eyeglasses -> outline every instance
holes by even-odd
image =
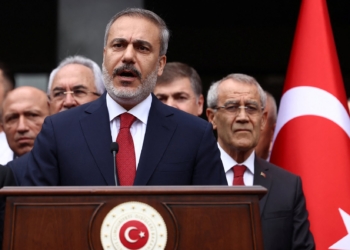
[[[78,101],[86,97],[90,93],[97,96],[100,96],[100,94],[92,91],[86,90],[75,90],[71,91],[54,91],[52,95],[53,95],[52,99],[56,101],[61,101],[65,99],[67,94],[71,94],[75,100],[79,100]]]
[[[223,109],[229,113],[235,115],[236,117],[240,113],[240,109],[245,109],[245,111],[248,115],[253,116],[258,114],[264,108],[259,108],[257,105],[253,104],[249,104],[245,106],[240,106],[236,104],[226,104],[228,105],[221,106],[217,106],[212,109],[214,109],[218,110],[222,108]]]

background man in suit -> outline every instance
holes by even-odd
[[[10,91],[3,102],[2,107],[1,118],[3,126],[9,145],[16,157],[22,156],[33,148],[35,138],[40,131],[45,117],[49,115],[48,101],[46,93],[34,87],[27,86],[23,86]]]
[[[260,200],[260,207],[264,245],[264,250],[289,249],[314,249],[313,237],[309,229],[308,214],[302,189],[300,177],[286,171],[261,159],[255,155],[254,149],[259,139],[260,133],[266,122],[267,114],[264,109],[266,102],[265,93],[253,77],[241,74],[231,74],[219,81],[212,84],[208,92],[207,102],[208,106],[206,113],[209,120],[217,131],[218,137],[218,143],[227,179],[229,185],[261,185],[268,189],[268,193]]]
[[[95,100],[101,95],[102,95],[105,89],[101,69],[94,61],[85,57],[76,55],[77,56],[70,56],[61,61],[57,68],[52,71],[50,75],[47,91],[47,93],[49,100],[50,113],[51,115]],[[13,170],[17,185],[21,185],[23,176],[23,172],[28,161],[28,155],[26,154],[6,164]]]
[[[48,85],[47,91],[50,101],[50,113],[53,114],[75,107],[94,100],[101,96],[105,90],[101,71],[98,65],[93,61],[85,57],[76,55],[68,57],[61,61],[58,67],[51,72]]]
[[[153,92],[159,100],[168,105],[184,111],[193,115],[198,116],[202,114],[203,110],[204,98],[202,94],[202,85],[201,80],[198,74],[195,69],[191,67],[186,64],[178,62],[172,62],[166,64],[163,71],[162,75],[158,77],[156,86]]]
[[[212,185],[227,184],[212,128],[209,122],[163,104],[151,93],[156,83],[157,76],[161,75],[166,61],[166,53],[169,36],[169,32],[163,20],[153,12],[141,9],[127,9],[115,15],[106,27],[103,67],[104,82],[107,92],[95,101],[55,115],[47,118],[30,154],[23,185],[117,185],[183,185]],[[113,160],[110,150],[110,144],[117,139],[119,150],[117,157],[117,171],[113,166]]]
[[[1,111],[2,104],[4,99],[9,91],[10,91],[14,88],[15,82],[14,76],[11,72],[6,65],[1,62],[0,63],[0,109]],[[0,117],[0,164],[4,165],[8,162],[12,160],[13,160],[13,153],[8,144],[5,133],[3,132],[3,128],[1,122],[1,114]]]
[[[274,98],[271,94],[266,91],[265,90],[266,98],[266,105],[264,109],[265,110],[267,111],[267,117],[265,126],[263,130],[261,131],[258,143],[255,149],[256,155],[261,158],[268,161],[269,160],[272,147],[272,143],[277,117],[277,107],[276,102]]]

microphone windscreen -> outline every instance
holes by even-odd
[[[118,143],[114,142],[112,142],[110,146],[110,150],[112,154],[114,152],[118,153],[119,148]]]

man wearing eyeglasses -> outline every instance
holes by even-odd
[[[209,121],[213,124],[213,128],[217,131],[219,147],[227,181],[230,186],[235,185],[261,185],[268,189],[268,193],[260,200],[260,209],[264,246],[264,250],[285,249],[315,249],[313,237],[309,229],[308,215],[300,177],[286,171],[256,156],[254,149],[258,143],[260,134],[266,123],[267,113],[264,109],[266,104],[266,95],[256,80],[252,77],[242,74],[232,74],[212,84],[208,92],[207,101],[208,106],[206,113]]]
[[[105,89],[103,82],[103,79],[101,71],[98,65],[93,61],[82,56],[71,56],[63,60],[56,69],[54,69],[50,75],[47,93],[50,100],[50,113],[54,114],[95,100],[102,95]]]

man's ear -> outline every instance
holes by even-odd
[[[48,97],[47,104],[47,106],[50,114],[50,110],[51,102],[49,98]]]
[[[216,130],[217,126],[216,125],[215,118],[215,114],[216,114],[214,110],[210,108],[207,108],[206,111],[206,115],[208,119],[208,120],[212,125],[214,130]]]
[[[198,103],[197,116],[200,116],[202,114],[203,110],[204,98],[202,94],[201,94],[198,99]]]
[[[261,132],[263,130],[266,125],[267,121],[267,112],[268,111],[264,110],[262,115],[261,122],[261,127],[260,125]]]
[[[167,57],[166,59],[166,55],[161,55],[163,56],[160,56],[158,63],[159,63],[158,74],[158,76],[161,76],[163,72],[164,67],[165,67]]]

